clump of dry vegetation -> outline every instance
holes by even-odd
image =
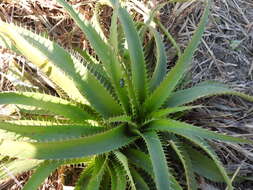
[[[191,71],[188,76],[191,82],[185,81],[185,86],[191,86],[207,79],[213,79],[227,83],[233,86],[234,89],[253,95],[253,5],[251,0],[214,0],[212,7],[212,14],[201,45],[195,58]],[[43,33],[53,39],[67,48],[78,47],[90,48],[81,32],[63,9],[58,6],[54,0],[23,0],[15,1],[5,0],[0,3],[0,18],[5,21],[19,23],[39,33]],[[190,118],[195,124],[199,124],[213,130],[239,137],[253,137],[253,114],[252,103],[247,102],[235,97],[224,96],[217,98],[208,98],[203,101],[206,107],[190,112],[184,119]],[[159,17],[162,22],[175,38],[181,47],[184,48],[197,24],[201,15],[202,8],[197,1],[180,4],[178,3],[166,5],[161,9]],[[253,158],[252,147],[248,145],[237,145],[226,143],[212,142],[217,148],[216,150],[226,167],[231,173],[241,177],[237,184],[237,189],[252,189],[253,185],[252,181],[253,175]],[[27,73],[37,76],[38,80],[31,82],[36,86],[43,87],[44,91],[54,92],[53,86],[49,83],[34,69],[21,58],[4,49],[0,49],[0,91],[7,90],[13,90],[18,83],[11,77],[13,65],[19,65],[19,70],[21,74]],[[91,18],[95,7],[94,1],[82,1],[74,0],[70,2],[87,18]],[[20,187],[29,177],[32,172],[28,172],[1,184],[0,189],[20,189]],[[62,189],[61,185],[62,173],[56,172],[46,182],[41,189]],[[101,18],[106,28],[111,15],[111,10],[105,7],[101,9]],[[19,117],[13,114],[12,108],[0,107],[0,117]],[[206,179],[201,179],[204,190],[208,186],[219,189],[223,189],[225,187],[210,183]],[[169,56],[169,62],[172,63],[176,56],[175,51],[168,42],[167,47]],[[149,5],[154,7],[155,1]]]

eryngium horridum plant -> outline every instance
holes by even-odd
[[[188,104],[199,98],[213,95],[228,94],[237,95],[252,101],[252,97],[235,91],[221,84],[209,82],[204,82],[191,88],[180,90],[176,90],[179,83],[190,65],[191,60],[203,33],[208,17],[210,4],[208,1],[198,27],[183,54],[178,59],[174,67],[167,72],[165,48],[159,33],[149,25],[141,24],[138,31],[135,24],[126,10],[117,0],[112,0],[108,2],[114,11],[111,21],[110,36],[107,38],[88,21],[83,19],[72,7],[63,0],[57,0],[60,5],[64,7],[85,34],[97,57],[93,57],[86,52],[82,51],[83,59],[77,58],[77,54],[70,53],[57,44],[25,29],[8,23],[0,22],[0,34],[5,46],[24,56],[31,62],[39,67],[46,73],[50,72],[49,77],[56,87],[58,96],[33,92],[0,92],[0,104],[19,104],[37,108],[38,119],[29,120],[25,119],[0,121],[1,136],[0,151],[2,158],[12,158],[3,166],[13,175],[31,169],[36,170],[24,187],[24,190],[35,190],[51,172],[62,165],[84,163],[85,167],[74,189],[91,190],[121,190],[128,189],[147,190],[151,189],[166,190],[180,190],[184,187],[194,190],[198,188],[196,174],[214,181],[225,182],[229,190],[233,189],[231,180],[209,143],[209,139],[237,143],[253,143],[250,141],[221,134],[176,120],[175,113],[197,108]],[[147,64],[144,57],[142,42],[143,31],[147,31],[152,34],[155,40],[157,55],[153,71],[149,77],[147,70]],[[185,182],[179,184],[177,170],[173,170],[175,165],[181,165],[181,169],[184,173]],[[47,113],[54,113],[53,117],[46,117]],[[1,171],[1,177],[4,178],[8,175]]]

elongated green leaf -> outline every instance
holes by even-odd
[[[123,116],[119,116],[108,118],[106,121],[110,123],[121,122],[125,122],[135,127],[137,127],[137,126],[133,121],[132,123],[132,118],[130,116],[126,115],[121,115]]]
[[[172,35],[161,22],[160,20],[155,18],[154,20],[155,22],[159,27],[164,34],[172,44],[175,49],[176,49],[177,53],[178,56],[180,57],[182,55],[181,50],[179,46],[176,41]]]
[[[18,160],[13,160],[9,162],[1,164],[0,171],[0,178],[1,180],[12,177],[11,176],[11,175],[15,175],[14,176],[33,169],[37,167],[37,166],[43,162],[44,161],[29,159],[16,159]]]
[[[215,82],[203,82],[198,85],[184,90],[180,90],[171,94],[171,95],[167,101],[165,106],[167,107],[171,107],[183,105],[194,101],[198,99],[203,97],[207,97],[217,95],[236,95],[250,101],[253,101],[253,97],[242,93],[237,92],[227,86],[226,85]]]
[[[144,102],[147,95],[147,76],[146,72],[144,55],[142,46],[139,38],[138,33],[135,28],[134,24],[130,16],[126,10],[125,8],[119,7],[119,18],[123,28],[126,38],[128,46],[128,50],[130,55],[131,63],[131,67],[133,86],[135,90],[137,93],[137,99],[142,103]]]
[[[11,25],[4,24],[0,29],[0,33],[3,29],[3,31],[8,30],[8,37],[12,40],[15,45],[21,52],[25,56],[35,64],[40,67],[47,68],[47,69],[51,68],[53,77],[57,77],[53,81],[60,80],[59,87],[70,86],[76,86],[79,91],[83,96],[81,96],[84,100],[84,97],[87,98],[86,103],[88,103],[87,100],[92,104],[97,111],[106,117],[119,114],[122,110],[120,106],[114,99],[112,96],[90,71],[79,61],[71,55],[58,45],[48,40],[23,29],[19,29]],[[62,83],[65,79],[63,75],[65,73],[73,82],[71,83]],[[76,92],[69,89],[68,95]],[[34,50],[34,54],[29,53],[31,52],[27,50],[28,49]],[[26,37],[23,37],[16,32],[22,33],[21,34]],[[52,72],[55,68],[55,73]],[[82,101],[79,97],[78,100],[84,102]],[[22,48],[26,46],[27,44],[27,48]]]
[[[110,174],[111,180],[111,190],[117,190],[117,186],[118,180],[117,178],[115,168],[114,170],[113,166],[109,166],[108,169]]]
[[[17,53],[17,54],[21,54],[20,53],[15,47],[10,40],[11,39],[6,38],[8,37],[4,35],[5,34],[0,33],[0,47],[2,48],[9,49]]]
[[[119,3],[120,2],[116,1],[114,7],[113,14],[111,19],[110,34],[110,38],[109,36],[110,42],[110,43],[112,46],[115,52],[115,54],[118,54],[119,53],[118,46],[119,45],[118,40],[118,32],[117,27],[118,15]]]
[[[180,107],[174,107],[165,109],[161,109],[150,114],[150,118],[151,117],[155,118],[164,117],[170,114],[180,112],[189,110],[197,108],[199,108],[202,106],[182,106]]]
[[[46,73],[49,69],[51,73],[49,78],[58,86],[60,86],[71,98],[79,100],[83,103],[87,102],[83,97],[75,86],[72,80],[65,73],[72,75],[75,75],[75,71],[73,74],[73,68],[70,67],[73,65],[71,59],[67,52],[66,52],[61,48],[55,44],[46,39],[39,36],[29,31],[13,25],[2,22],[0,22],[0,34],[4,34],[6,38],[8,38],[19,52],[23,55],[30,61],[34,64],[42,69],[42,71]],[[29,36],[41,41],[42,40],[47,44],[44,48],[45,51],[43,53],[41,48],[35,47],[28,41],[22,37],[19,33],[26,35],[24,36]],[[58,68],[64,69],[63,72]],[[59,68],[55,67],[56,64]],[[50,59],[48,58],[50,55]]]
[[[0,104],[19,104],[38,107],[63,116],[72,120],[79,121],[83,121],[87,119],[91,119],[92,117],[86,112],[80,108],[76,105],[66,100],[49,95],[37,93],[27,92],[3,92],[1,93],[0,94]]]
[[[104,156],[98,156],[100,157],[96,157],[95,160],[93,171],[91,176],[86,186],[84,186],[83,184],[82,189],[93,190],[99,190],[100,185],[102,178],[104,174],[106,161],[106,157]]]
[[[102,64],[91,55],[85,50],[83,48],[83,50],[79,48],[75,48],[75,49],[80,55],[87,63],[86,65],[87,69],[88,69],[92,72],[94,72],[98,79],[99,78],[102,82],[103,80],[106,84],[110,84],[110,79],[108,75],[104,69]]]
[[[111,190],[118,190],[120,189],[125,190],[127,186],[127,184],[126,175],[124,170],[120,164],[116,163],[115,163],[111,165],[113,166],[111,167],[110,168],[111,184]]]
[[[228,186],[228,190],[233,190],[233,188],[232,183],[227,174],[227,173],[222,165],[222,164],[219,160],[216,154],[215,153],[205,140],[202,139],[198,137],[193,137],[195,136],[188,137],[184,136],[184,137],[198,146],[202,149],[210,156],[213,161],[213,162],[219,170],[224,179]]]
[[[209,158],[202,153],[196,150],[189,146],[184,145],[185,147],[185,149],[188,153],[192,161],[192,165],[194,172],[195,172],[201,176],[202,176],[212,181],[219,182],[224,182],[223,176],[221,175],[219,170],[214,162]],[[206,172],[207,171],[209,172]]]
[[[112,190],[111,187],[111,177],[108,169],[106,169],[104,173],[103,178],[100,184],[100,189],[103,187],[104,190]]]
[[[160,35],[156,30],[150,27],[150,29],[152,32],[154,36],[156,44],[156,65],[155,69],[150,82],[150,90],[153,91],[163,80],[166,75],[167,65],[167,58],[165,50],[165,47]]]
[[[0,122],[0,127],[1,137],[2,139],[15,140],[25,140],[46,141],[50,141],[65,140],[67,139],[83,137],[96,134],[106,130],[101,127],[98,127],[92,126],[89,124],[61,124],[52,122],[48,122],[28,120],[20,121],[21,120],[17,121],[13,121]]]
[[[155,178],[155,182],[158,190],[174,190],[181,189],[179,185],[173,183],[175,180],[173,176],[171,174],[168,168],[166,159],[165,155],[163,151],[162,145],[158,136],[155,132],[147,132],[143,134],[142,135],[147,145],[148,150],[150,155],[154,173]]]
[[[171,93],[175,88],[183,76],[183,75],[188,68],[189,68],[191,60],[196,49],[201,39],[203,32],[204,34],[204,29],[208,19],[210,4],[209,0],[208,2],[208,6],[206,6],[204,13],[202,17],[199,25],[192,38],[192,39],[186,48],[182,56],[179,57],[179,59],[176,64],[166,76],[164,80],[163,81],[145,102],[145,109],[146,113],[148,113],[157,109],[161,106],[163,105],[166,100],[171,94]]]
[[[174,139],[169,141],[169,142],[171,145],[171,146],[178,156],[183,166],[185,173],[187,184],[188,189],[191,190],[197,190],[197,183],[194,174],[191,160],[188,154],[184,148],[182,143],[178,140],[176,139]]]
[[[33,174],[29,180],[25,185],[23,188],[23,190],[36,190],[47,177],[56,169],[62,164],[62,162],[56,161],[52,161],[50,162],[46,161],[40,165],[36,170],[34,174]]]
[[[148,126],[148,130],[164,131],[187,136],[194,136],[203,138],[208,139],[212,139],[236,143],[248,143],[252,145],[253,141],[245,139],[230,136],[221,134],[205,129],[189,124],[170,119],[162,119],[160,120],[156,120],[151,122],[149,128]]]
[[[117,159],[123,167],[126,173],[129,180],[130,184],[132,190],[136,190],[135,184],[130,171],[127,158],[125,155],[118,151],[114,151],[114,153]]]
[[[76,184],[75,183],[75,187],[74,190],[82,190],[85,188],[83,187],[87,187],[88,184],[90,179],[92,178],[92,174],[94,169],[95,164],[95,160],[93,159],[86,167],[82,172],[80,175],[78,180]]]
[[[102,40],[106,43],[107,43],[107,39],[103,31],[102,27],[100,23],[100,17],[99,13],[101,9],[101,7],[103,4],[103,2],[101,1],[97,1],[94,8],[93,13],[93,17],[92,15],[91,21],[92,25],[99,35]]]
[[[147,172],[150,176],[154,177],[154,175],[151,161],[149,155],[139,150],[135,149],[128,149],[124,152],[129,160],[129,162],[137,167],[142,169]]]
[[[140,190],[138,189],[143,190],[150,190],[149,186],[148,185],[140,174],[132,167],[131,166],[130,170],[134,180],[136,188],[136,189]]]
[[[104,42],[96,31],[88,21],[81,18],[72,7],[63,0],[57,0],[58,3],[64,7],[64,8],[70,15],[85,34],[91,45],[94,49],[99,58],[104,65],[105,69],[108,73],[111,78],[111,81],[121,102],[123,106],[125,111],[128,113],[130,108],[129,107],[127,93],[126,89],[121,87],[120,82],[124,77],[124,71],[115,54],[111,48]]]
[[[129,136],[126,134],[126,130],[124,126],[120,126],[106,132],[87,137],[81,138],[62,141],[51,142],[45,143],[47,142],[21,142],[6,140],[2,140],[0,143],[0,153],[4,155],[21,158],[40,159],[44,160],[53,159],[62,159],[77,158],[89,156],[97,154],[100,154],[114,150],[127,145],[133,142],[138,137]]]

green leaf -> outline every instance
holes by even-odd
[[[179,46],[173,36],[169,33],[168,29],[166,29],[166,28],[160,21],[160,20],[155,18],[155,20],[154,18],[155,22],[159,27],[164,34],[169,40],[172,44],[173,46],[177,51],[177,52],[178,57],[182,57],[180,56],[182,55],[181,50]]]
[[[236,143],[248,143],[252,145],[253,141],[245,139],[220,134],[206,129],[182,122],[170,119],[162,119],[160,120],[156,120],[151,122],[147,129],[147,130],[151,130],[169,132],[181,135],[188,136],[194,136],[203,138],[208,139],[224,141]]]
[[[0,169],[0,178],[1,180],[12,177],[10,176],[13,175],[15,175],[14,176],[22,173],[33,169],[37,167],[37,166],[43,162],[44,161],[39,160],[27,159],[15,159],[17,160],[13,160],[7,163],[2,163]]]
[[[165,154],[164,154],[162,145],[158,136],[155,132],[146,132],[142,134],[142,136],[145,141],[147,145],[153,168],[155,178],[155,182],[158,190],[180,190],[182,189],[179,185],[174,183],[176,181],[172,175],[171,174],[167,165]]]
[[[75,48],[75,50],[80,54],[77,56],[81,56],[85,61],[83,63],[88,70],[95,75],[98,80],[106,84],[107,85],[109,85],[109,88],[112,88],[109,76],[108,75],[104,69],[102,64],[97,60],[96,59],[96,58],[89,54],[86,50],[78,48]]]
[[[236,95],[252,102],[253,101],[253,97],[239,92],[237,92],[225,85],[220,83],[214,82],[203,82],[193,87],[175,92],[171,94],[165,105],[167,107],[171,107],[183,105],[194,101],[203,97],[207,97],[217,95]]]
[[[197,108],[199,108],[202,106],[182,106],[180,107],[174,107],[165,109],[161,109],[150,114],[150,117],[155,118],[159,118],[164,117],[170,114],[179,112],[186,111]]]
[[[150,190],[149,186],[148,185],[141,175],[136,171],[138,170],[136,170],[132,167],[131,166],[130,170],[134,180],[136,188],[136,189],[140,190],[138,189],[143,190]]]
[[[104,65],[105,69],[108,73],[111,78],[111,81],[121,102],[123,106],[125,111],[128,113],[130,108],[128,102],[127,92],[126,89],[121,87],[120,82],[124,77],[124,71],[115,54],[113,50],[102,40],[100,36],[92,26],[87,20],[83,20],[70,5],[63,0],[57,0],[58,3],[63,6],[65,10],[69,13],[76,23],[84,33],[95,51],[97,55],[101,61]],[[97,92],[100,93],[102,92]]]
[[[150,27],[150,29],[154,36],[156,44],[156,50],[157,54],[156,63],[155,69],[150,82],[150,90],[152,91],[162,82],[166,75],[167,65],[167,58],[164,44],[160,35],[156,30]]]
[[[228,190],[233,190],[233,188],[232,183],[227,174],[227,173],[222,165],[222,164],[219,160],[216,154],[215,153],[205,140],[201,139],[202,138],[195,137],[193,136],[189,137],[183,136],[198,146],[206,152],[210,157],[213,161],[213,162],[219,170],[224,179],[228,186]]]
[[[185,145],[184,144],[185,149],[188,153],[192,162],[192,166],[194,171],[195,172],[201,176],[202,176],[212,181],[219,182],[224,182],[223,176],[221,175],[219,170],[214,162],[209,158],[202,153],[196,150],[189,146]],[[206,172],[207,171],[209,172]]]
[[[111,20],[110,33],[109,40],[110,38],[110,43],[112,46],[114,50],[116,55],[119,53],[118,44],[119,46],[118,37],[118,32],[117,27],[118,15],[119,3],[120,2],[116,1],[114,7],[113,14]]]
[[[53,96],[44,94],[28,92],[1,92],[0,95],[0,104],[19,104],[38,107],[60,115],[65,116],[65,117],[78,122],[93,118],[87,113],[87,112],[76,105],[66,100]]]
[[[180,160],[183,166],[185,173],[187,184],[188,189],[191,190],[197,190],[197,184],[193,170],[193,168],[191,160],[188,153],[184,148],[183,144],[177,139],[172,139],[174,140],[170,140],[169,142],[171,146],[176,153]],[[207,171],[206,173],[210,172],[207,170],[206,170]]]
[[[95,164],[95,160],[92,160],[86,167],[82,172],[79,177],[77,183],[76,182],[74,190],[81,190],[85,189],[82,187],[87,187],[88,184],[90,179],[92,178],[92,175]]]
[[[29,120],[19,120],[17,121],[12,121],[0,122],[0,126],[1,138],[7,140],[16,140],[20,141],[22,140],[27,141],[31,140],[40,141],[53,141],[70,139],[75,138],[83,137],[96,134],[106,130],[102,127],[91,126],[90,124],[62,124],[54,122],[49,122]]]
[[[137,126],[133,121],[132,123],[132,119],[131,116],[125,115],[121,115],[123,116],[119,116],[108,118],[106,121],[106,122],[111,123],[124,122],[129,124],[135,127],[137,127]]]
[[[108,169],[106,169],[104,174],[103,177],[103,178],[100,184],[100,189],[102,186],[104,190],[112,190],[111,187],[111,177]],[[106,165],[107,167],[107,164]]]
[[[23,190],[36,190],[47,177],[56,169],[62,164],[62,162],[56,161],[49,161],[51,162],[45,161],[39,166],[28,181],[23,188]]]
[[[129,136],[126,134],[126,130],[125,126],[121,126],[112,129],[105,132],[90,136],[87,137],[68,140],[52,142],[21,142],[6,140],[2,140],[0,146],[0,153],[4,155],[21,158],[38,159],[44,160],[53,159],[64,159],[77,158],[89,156],[109,152],[132,143],[138,137]]]
[[[14,41],[15,45],[21,52],[25,56],[35,64],[40,67],[43,67],[44,71],[46,67],[47,69],[51,68],[51,77],[54,82],[60,81],[58,86],[63,87],[76,86],[79,91],[83,96],[81,96],[83,100],[79,98],[76,100],[84,102],[88,100],[99,113],[106,117],[116,115],[122,111],[120,105],[116,102],[112,96],[101,82],[94,76],[95,74],[90,72],[88,68],[74,57],[63,49],[59,45],[48,40],[23,29],[19,29],[11,25],[6,24],[2,26],[3,30],[7,29],[13,32],[8,33],[8,37]],[[68,95],[72,98],[71,94],[75,93],[74,88],[71,92],[70,88]],[[34,50],[34,54],[29,53],[31,50],[27,51],[28,48]],[[72,83],[67,83],[67,78],[73,80]],[[17,32],[18,32],[25,36],[18,35]],[[62,83],[64,82],[66,77],[66,83]],[[28,46],[25,49],[24,46]],[[55,69],[55,73],[53,72]],[[1,33],[1,26],[0,31]]]
[[[154,175],[151,161],[149,155],[137,149],[128,149],[124,152],[129,160],[129,162],[137,167],[142,169],[147,172],[150,176],[154,177]]]
[[[131,174],[128,163],[127,157],[122,153],[118,151],[114,151],[113,153],[114,153],[117,159],[124,169],[126,173],[129,180],[130,184],[132,190],[136,190],[136,188]]]
[[[99,12],[100,14],[101,7],[103,4],[103,2],[101,1],[97,1],[94,8],[93,13],[93,17],[92,15],[91,21],[92,25],[99,35],[102,40],[106,43],[107,43],[107,39],[103,31],[102,26],[100,23],[100,17]]]
[[[100,185],[102,178],[104,174],[106,161],[107,160],[105,156],[99,156],[95,158],[94,168],[93,169],[92,174],[86,186],[81,186],[81,189],[94,190],[99,190]]]
[[[208,19],[210,4],[208,0],[208,4],[205,9],[204,13],[202,17],[199,25],[192,38],[192,39],[186,48],[182,56],[179,57],[179,59],[176,64],[170,71],[166,76],[162,83],[158,86],[154,92],[149,96],[144,105],[146,113],[149,113],[156,110],[163,105],[166,100],[171,94],[173,90],[174,90],[178,83],[182,78],[185,72],[189,67],[194,53],[198,45],[201,40],[202,34],[204,33],[204,29]]]
[[[137,32],[133,22],[130,16],[126,10],[127,9],[125,9],[121,7],[119,9],[119,18],[124,30],[128,46],[128,50],[130,55],[131,63],[131,67],[133,86],[137,94],[137,98],[141,104],[144,102],[147,95],[147,76],[146,72],[144,55],[142,46]]]
[[[110,166],[111,186],[111,190],[125,190],[127,186],[127,182],[125,172],[121,165],[117,163],[113,163],[111,167]]]
[[[76,76],[75,68],[74,70],[73,66],[73,62],[71,58],[67,52],[56,44],[42,37],[22,28],[9,24],[0,21],[0,34],[4,34],[7,39],[10,40],[15,48],[30,61],[37,66],[41,68],[44,73],[47,73],[48,70],[51,70],[50,78],[56,85],[60,87],[73,99],[77,99],[83,103],[87,102],[80,93],[69,76],[66,75],[66,73],[71,76]],[[32,39],[34,39],[33,42],[37,42],[35,44],[31,42]],[[27,39],[29,36],[30,42]],[[33,46],[36,44],[38,46]]]

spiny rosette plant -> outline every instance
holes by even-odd
[[[128,189],[147,190],[151,189],[164,190],[179,190],[185,188],[193,190],[198,189],[197,176],[202,176],[212,181],[225,182],[229,190],[233,189],[231,180],[208,141],[215,140],[236,143],[252,143],[252,141],[233,137],[214,132],[177,120],[176,113],[193,109],[200,106],[189,106],[188,104],[202,97],[226,94],[236,95],[253,102],[253,97],[235,91],[222,84],[211,82],[204,82],[189,89],[177,90],[178,86],[188,68],[203,33],[209,14],[210,2],[206,1],[206,6],[198,27],[188,45],[178,59],[174,67],[167,72],[166,55],[165,48],[160,35],[150,24],[154,18],[152,13],[147,23],[134,23],[126,9],[116,0],[111,0],[107,2],[113,9],[109,38],[103,34],[99,25],[94,26],[90,21],[85,20],[68,4],[63,0],[57,0],[60,5],[64,7],[84,33],[97,56],[96,58],[85,51],[79,51],[79,55],[67,51],[57,44],[43,37],[21,27],[2,22],[0,24],[0,34],[3,44],[17,53],[21,54],[47,74],[50,80],[54,83],[58,96],[54,96],[37,92],[0,92],[0,104],[17,104],[20,108],[20,113],[38,115],[31,120],[24,116],[19,120],[0,121],[1,138],[0,151],[2,159],[13,158],[4,163],[4,167],[13,175],[32,169],[36,170],[24,187],[24,190],[34,190],[56,169],[62,165],[84,163],[85,167],[74,189],[91,190],[121,190]],[[143,37],[147,31],[154,37],[156,48],[156,57],[154,71],[148,74],[147,62],[144,55]],[[179,165],[184,174],[185,182],[180,182],[174,165]],[[9,176],[2,170],[0,174],[1,179]]]

